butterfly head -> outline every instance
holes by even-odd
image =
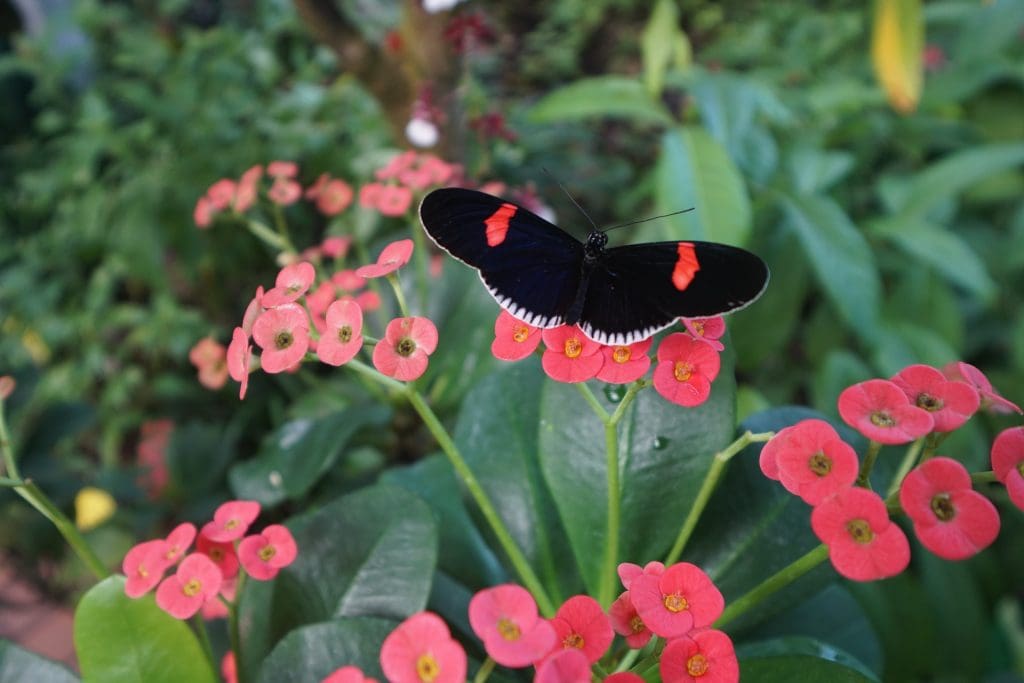
[[[602,254],[608,241],[607,234],[595,230],[590,233],[585,248],[585,258],[594,259]]]

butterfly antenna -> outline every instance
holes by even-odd
[[[600,232],[600,230],[594,221],[578,202],[558,180],[549,172],[547,168],[543,167],[541,168],[558,186],[587,219],[591,224],[596,232]]]
[[[646,222],[657,219],[681,214],[689,212],[694,210],[694,207],[652,217],[651,217],[620,224],[606,228],[600,232],[607,232],[619,228]]]

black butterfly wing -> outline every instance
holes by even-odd
[[[742,249],[721,244],[702,242],[662,242],[609,249],[590,275],[579,324],[588,337],[605,344],[628,344],[641,340],[670,325],[679,317],[693,318],[715,316],[742,308],[757,298],[766,287],[769,276],[768,267],[759,257]]]
[[[562,324],[579,286],[584,246],[572,236],[524,208],[488,194],[468,189],[446,188],[432,191],[422,201],[419,212],[425,231],[436,244],[455,258],[477,269],[484,284],[498,303],[516,317],[536,327],[549,328]]]

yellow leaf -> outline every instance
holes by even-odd
[[[885,91],[892,107],[903,114],[915,111],[921,96],[923,77],[924,22],[920,0],[875,0],[871,54],[876,78]]]
[[[85,487],[78,492],[75,499],[76,526],[83,531],[87,531],[97,527],[110,518],[116,510],[116,503],[114,499],[107,491],[94,487]]]

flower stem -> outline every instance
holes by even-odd
[[[998,481],[994,471],[985,471],[973,473],[971,475],[972,484],[992,483]]]
[[[437,442],[488,522],[499,543],[526,587],[533,595],[542,614],[549,617],[554,615],[555,608],[543,586],[519,548],[485,492],[466,463],[454,442],[436,415],[417,390],[410,386],[404,391],[407,398]]]
[[[729,460],[752,443],[765,442],[769,440],[774,436],[774,432],[753,433],[748,430],[723,450],[715,453],[710,467],[676,539],[664,562],[668,565],[674,564],[679,559],[723,472]]]
[[[218,667],[214,657],[212,648],[204,620],[201,612],[197,612],[193,618],[194,627],[199,641],[204,653],[208,660],[214,672],[218,672]]]
[[[491,657],[488,657],[478,670],[473,679],[473,683],[485,683],[495,667],[496,663]]]
[[[247,574],[243,572],[239,572],[236,584],[235,597],[228,607],[229,615],[229,624],[228,624],[230,647],[234,657],[237,683],[244,683],[246,677],[242,657],[239,616],[238,614],[240,603]]]
[[[400,284],[398,277],[396,273],[389,273],[386,277],[395,294],[399,307],[403,317],[410,317],[409,309]]]
[[[813,549],[756,586],[746,594],[728,605],[713,625],[716,628],[720,628],[742,615],[773,594],[796,580],[823,562],[828,558],[828,547],[822,543]]]
[[[880,442],[869,441],[869,445],[863,461],[856,481],[856,485],[869,489],[871,489],[869,477],[882,446]]]
[[[429,256],[428,246],[425,237],[425,232],[421,229],[419,225],[414,225],[412,232],[412,237],[414,242],[416,255],[415,264],[415,273],[418,297],[421,310],[425,310],[427,302],[429,285],[428,284]]]
[[[895,474],[886,493],[886,497],[891,496],[898,491],[904,478],[913,467],[917,461],[925,442],[925,437],[921,437],[914,441],[908,449]]]
[[[588,404],[604,425],[609,423],[610,418],[609,414],[600,403],[589,387],[584,381],[574,384]]]
[[[277,233],[259,221],[253,220],[247,220],[245,223],[248,230],[270,247],[279,251],[287,251],[289,247],[288,243]]]

